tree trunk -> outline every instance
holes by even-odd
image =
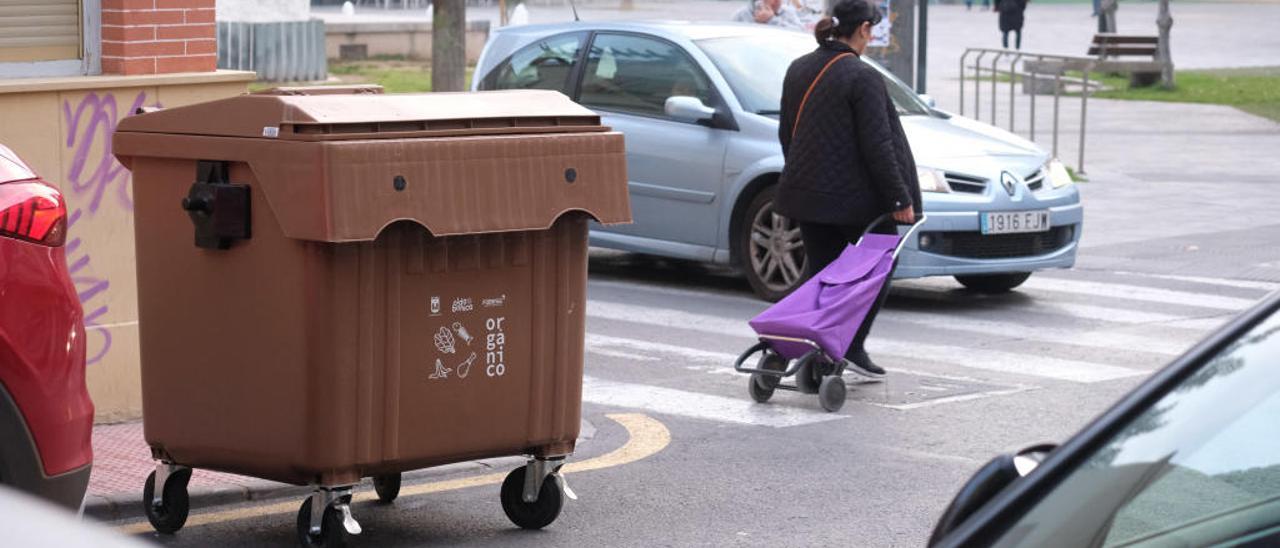
[[[431,75],[433,91],[463,91],[465,86],[466,55],[465,46],[465,0],[434,0],[433,5],[433,21]]]
[[[1157,60],[1162,64],[1161,75],[1161,85],[1167,89],[1172,89],[1175,83],[1171,53],[1170,37],[1173,20],[1169,11],[1168,0],[1160,0],[1157,24],[1159,33],[1158,38]]]

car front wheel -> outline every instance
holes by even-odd
[[[749,205],[735,236],[735,245],[748,281],[756,294],[766,301],[775,302],[786,296],[804,281],[806,257],[798,223],[776,213],[773,208],[776,186],[770,186],[755,195]]]
[[[1029,278],[1032,273],[1013,273],[1009,274],[985,275],[955,275],[956,280],[970,290],[986,294],[997,294],[1007,292],[1019,286]]]

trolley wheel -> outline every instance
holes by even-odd
[[[766,351],[762,357],[758,364],[758,368],[767,370],[783,372],[787,370],[788,360],[777,354],[771,351]],[[761,383],[760,386],[769,390],[770,394],[780,384],[781,376],[765,375],[759,375]]]
[[[372,477],[373,485],[380,502],[385,503],[391,503],[398,497],[400,490],[402,477],[400,472]]]
[[[835,412],[842,408],[846,400],[847,390],[844,380],[839,375],[827,375],[821,382],[818,393],[821,406],[828,412]]]
[[[307,497],[302,504],[297,515],[296,530],[300,546],[307,548],[317,547],[332,548],[346,547],[348,534],[343,526],[340,512],[331,506],[325,509],[321,524],[321,530],[318,535],[310,533],[312,498]]]
[[[798,370],[795,376],[797,389],[802,393],[809,394],[819,393],[821,383],[825,377],[835,372],[835,366],[819,358],[809,358]]]
[[[516,525],[525,529],[541,529],[552,523],[559,515],[563,506],[563,496],[554,476],[548,476],[543,482],[536,502],[530,503],[523,501],[523,493],[526,468],[521,466],[508,474],[502,485],[500,493],[501,504],[508,518]]]
[[[143,493],[143,502],[146,515],[153,528],[158,532],[166,534],[173,534],[182,528],[189,515],[189,496],[187,488],[192,472],[190,468],[182,468],[170,474],[165,484],[161,502],[158,506],[153,504],[156,476],[154,471],[150,473],[145,481]]]
[[[767,387],[767,380],[770,376],[758,374],[752,374],[748,383],[748,393],[753,400],[758,403],[765,403],[769,401],[774,393],[775,388],[771,387]],[[773,384],[776,386],[776,380]]]

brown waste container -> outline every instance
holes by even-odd
[[[600,124],[600,117],[553,91],[386,95],[376,88],[284,89],[143,114],[122,120],[114,137],[114,152],[133,174],[145,438],[159,464],[143,490],[151,524],[164,533],[181,529],[188,512],[186,488],[191,468],[204,468],[316,487],[299,512],[299,534],[304,543],[340,542],[359,529],[348,506],[352,486],[371,476],[381,499],[395,498],[402,471],[473,459],[524,454],[531,458],[502,485],[503,510],[521,527],[544,527],[558,516],[564,482],[556,470],[573,449],[580,427],[588,219],[614,224],[630,221],[623,137]]]

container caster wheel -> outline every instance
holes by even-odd
[[[302,504],[298,513],[296,523],[299,542],[303,548],[321,547],[326,548],[339,548],[347,546],[348,533],[343,524],[343,516],[341,511],[332,506],[328,507],[324,511],[320,529],[318,533],[311,529],[312,508],[312,497],[308,497]]]
[[[400,490],[402,477],[400,473],[373,476],[373,486],[380,502],[389,504],[394,501],[398,497]]]
[[[829,375],[823,378],[818,391],[820,405],[828,412],[835,412],[841,409],[845,402],[847,394],[847,389],[844,381],[839,375]]]
[[[554,474],[547,475],[539,488],[536,501],[528,502],[523,497],[526,473],[529,467],[516,468],[506,477],[501,487],[500,496],[502,507],[508,518],[516,525],[525,529],[542,529],[556,520],[562,509],[564,497],[557,478]]]
[[[155,530],[164,534],[174,534],[183,527],[188,517],[190,507],[187,487],[192,473],[190,468],[174,466],[163,482],[162,492],[158,504],[155,496],[157,476],[155,470],[149,474],[144,484],[143,501],[146,516]]]

